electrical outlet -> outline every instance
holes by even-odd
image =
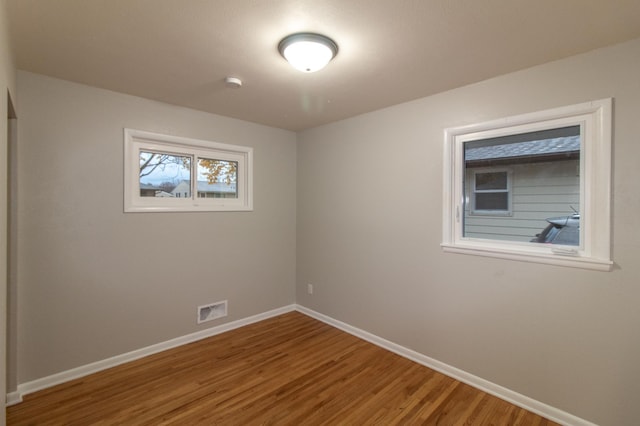
[[[312,295],[313,293],[313,285],[309,283],[307,286],[307,291],[309,295]]]

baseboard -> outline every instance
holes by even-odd
[[[494,396],[560,424],[568,426],[596,426],[595,424],[566,412],[501,386],[412,350],[350,325],[300,305],[296,305],[295,310],[346,332],[406,358],[423,365]]]
[[[290,305],[263,313],[227,323],[146,347],[123,354],[55,374],[18,385],[17,392],[11,392],[7,397],[7,404],[16,404],[22,401],[24,395],[31,393],[97,372],[150,355],[209,337],[295,310],[296,305]]]
[[[6,398],[6,406],[10,406],[15,405],[22,402],[22,396],[23,395],[16,391],[15,392],[11,392],[7,393]]]

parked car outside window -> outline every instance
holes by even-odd
[[[549,224],[545,229],[530,241],[540,243],[578,246],[580,242],[580,213],[576,213],[568,216],[554,217],[546,219]]]

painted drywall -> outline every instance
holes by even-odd
[[[211,327],[291,304],[295,298],[295,223],[296,133],[181,108],[25,72],[17,73],[21,104],[18,128],[18,380],[20,384]],[[254,210],[250,212],[123,213],[123,128],[128,128],[254,147]],[[228,317],[197,325],[196,306],[228,299]]]
[[[6,0],[0,0],[0,81],[4,92],[9,91],[15,98],[16,90],[16,75],[15,64],[9,34]],[[4,112],[3,119],[7,117],[6,110],[3,109]],[[2,107],[2,108],[6,108],[6,101]]]
[[[603,425],[636,425],[640,416],[640,261],[638,162],[640,155],[640,40],[634,41],[492,79],[484,82],[299,133],[298,138],[297,303],[592,422]],[[613,272],[600,272],[442,252],[443,129],[614,96],[613,257],[615,264]],[[308,283],[313,284],[313,295],[306,294]]]
[[[0,0],[0,128],[0,201],[0,240],[0,312],[2,313],[0,321],[0,383],[7,383],[7,297],[7,261],[8,231],[7,225],[8,211],[7,193],[8,183],[8,136],[9,96],[15,102],[15,70],[8,30],[8,19],[6,13],[6,0]],[[2,385],[0,389],[0,401],[6,401],[6,386]],[[0,425],[4,425],[6,421],[5,410],[0,410]]]

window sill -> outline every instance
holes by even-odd
[[[591,258],[578,255],[562,255],[545,252],[532,251],[526,250],[502,249],[484,246],[480,247],[471,244],[467,245],[463,244],[447,244],[443,243],[441,246],[444,252],[481,256],[534,263],[538,263],[592,270],[608,272],[612,270],[613,263],[611,260]]]
[[[474,217],[512,217],[513,215],[512,211],[495,211],[497,210],[490,211],[474,210],[470,212],[469,211],[469,216]]]
[[[124,210],[127,213],[173,212],[204,212],[233,211],[253,211],[253,207],[249,205],[249,206],[234,204],[206,204],[190,204],[182,206],[168,206],[136,205],[126,206]]]

